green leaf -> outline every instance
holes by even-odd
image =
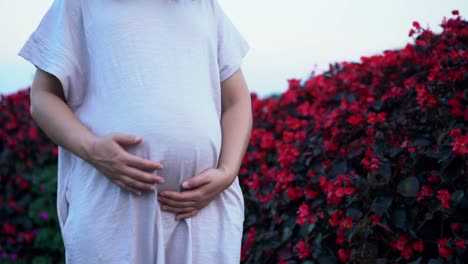
[[[383,155],[384,143],[381,141],[375,141],[373,145],[372,144],[373,149],[376,154],[376,155],[381,156]]]
[[[420,138],[421,139],[418,139],[413,142],[413,146],[425,147],[431,145],[431,142],[429,140]]]
[[[282,242],[283,241],[287,241],[292,235],[292,229],[288,227],[285,227],[283,230]]]
[[[398,148],[392,148],[394,147],[390,148],[389,155],[392,159],[393,158],[398,154],[400,153],[402,149],[397,147]]]
[[[419,190],[420,186],[418,179],[416,177],[412,176],[413,177],[409,177],[399,183],[397,190],[400,194],[406,197],[416,197]]]
[[[453,206],[457,206],[464,198],[464,191],[460,190],[457,191],[452,194],[452,195],[453,203],[452,201]]]
[[[337,263],[337,259],[336,258],[331,252],[328,254],[327,253],[329,252],[323,252],[323,254],[318,257],[318,262],[321,264],[332,264]]]
[[[437,258],[430,259],[428,262],[428,264],[443,264],[444,262],[444,260],[439,257],[440,258],[435,259]]]
[[[355,220],[359,220],[362,216],[363,215],[361,211],[357,209],[351,207],[346,210],[346,216],[348,216],[354,219]]]
[[[374,213],[378,214],[382,214],[387,211],[390,206],[392,203],[393,199],[390,197],[377,197],[373,202],[371,208]]]
[[[409,264],[417,264],[421,263],[422,257],[419,257],[418,259],[412,262],[408,263]]]
[[[393,222],[398,228],[405,229],[407,228],[407,222],[406,211],[402,209],[397,209],[399,210],[395,210],[392,214],[392,220]]]
[[[385,178],[390,177],[391,173],[391,171],[390,164],[388,162],[384,162],[380,164],[378,171],[381,175],[385,177]]]
[[[34,258],[32,263],[35,264],[46,264],[53,263],[53,262],[49,257],[41,256],[40,257],[36,257]]]
[[[439,152],[439,157],[438,162],[441,163],[439,162],[445,161],[450,158],[452,157],[452,152],[451,148],[445,148]]]
[[[339,162],[332,165],[332,166],[329,173],[330,176],[335,176],[339,174],[343,174],[346,173],[347,169],[347,160],[344,160]]]
[[[314,229],[316,225],[315,224],[314,222],[313,224],[309,224],[307,228],[307,231],[309,235]]]

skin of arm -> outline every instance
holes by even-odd
[[[164,179],[145,170],[152,170],[161,169],[164,167],[159,162],[147,160],[127,152],[120,145],[139,144],[143,138],[137,139],[135,136],[124,133],[113,133],[102,137],[98,137],[91,132],[73,113],[66,103],[61,83],[57,77],[41,69],[36,66],[36,72],[31,86],[30,97],[30,114],[32,118],[50,139],[55,143],[68,150],[91,164],[110,180],[121,187],[131,192],[139,194],[143,191],[151,191],[155,189],[154,183],[162,183]]]
[[[96,138],[75,116],[65,102],[65,99],[61,85],[58,79],[53,75],[36,67],[36,73],[31,86],[30,97],[30,114],[33,119],[53,142],[74,153],[84,159],[88,157],[87,147]]]
[[[158,198],[163,210],[176,213],[176,219],[180,220],[194,215],[218,196],[223,191],[231,185],[237,176],[244,155],[247,149],[250,138],[253,125],[253,119],[250,93],[247,86],[242,70],[240,68],[233,75],[221,83],[222,111],[221,123],[222,133],[222,144],[220,156],[217,168],[211,168],[186,180],[181,186],[186,190],[182,192],[177,192],[166,190],[159,192]]]

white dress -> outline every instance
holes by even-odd
[[[81,122],[99,137],[114,132],[122,132],[144,137],[140,144],[126,148],[129,152],[151,160],[160,161],[165,169],[153,172],[165,178],[165,184],[158,185],[156,192],[146,191],[141,197],[131,193],[111,182],[91,165],[69,151],[59,146],[57,211],[66,251],[66,261],[70,264],[116,264],[239,263],[244,214],[244,202],[238,179],[215,200],[194,216],[184,220],[176,221],[173,213],[162,211],[157,200],[157,192],[165,189],[178,190],[182,181],[207,169],[217,167],[221,145],[221,82],[238,70],[250,46],[221,8],[217,0],[54,0],[52,5],[17,55],[55,76],[61,81],[68,105]]]

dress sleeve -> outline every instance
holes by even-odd
[[[243,59],[251,47],[248,42],[238,30],[224,11],[218,2],[218,0],[214,0],[214,6],[217,25],[217,41],[218,63],[219,68],[220,82],[224,81],[235,73],[240,67]]]
[[[39,68],[55,76],[60,80],[63,90],[64,96],[68,105],[73,108],[80,104],[84,95],[84,80],[86,76],[85,59],[86,52],[83,25],[82,21],[81,0],[54,0],[37,27],[31,34],[17,54],[31,63],[37,68]]]

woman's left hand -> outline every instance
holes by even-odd
[[[222,169],[218,168],[210,168],[188,179],[183,182],[182,186],[185,190],[182,192],[164,190],[158,193],[158,199],[163,210],[176,213],[176,220],[180,220],[186,218],[196,215],[199,211],[213,200],[232,183],[233,179],[231,176]]]

